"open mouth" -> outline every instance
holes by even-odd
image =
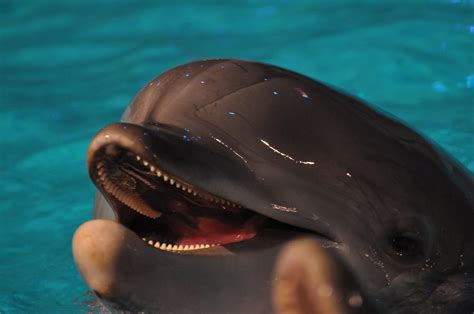
[[[96,185],[106,197],[116,212],[119,222],[133,231],[146,242],[158,249],[176,252],[205,249],[219,245],[223,245],[235,243],[250,239],[256,236],[259,231],[270,224],[279,223],[248,209],[208,192],[165,171],[142,156],[133,153],[116,145],[108,145],[101,157],[94,159],[90,173]]]

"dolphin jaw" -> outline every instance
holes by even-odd
[[[155,248],[172,252],[179,252],[208,249],[219,245],[239,242],[255,237],[257,229],[267,218],[244,208],[240,205],[206,191],[164,170],[145,153],[137,154],[128,147],[122,147],[121,143],[112,142],[103,144],[92,153],[88,163],[90,176],[118,216],[118,222],[128,227],[147,243]],[[170,207],[163,211],[160,207]],[[184,211],[178,206],[185,206]],[[192,210],[197,210],[195,217]]]
[[[291,229],[307,232],[294,225],[281,222],[249,207],[237,203],[236,199],[230,200],[211,192],[199,185],[200,180],[207,180],[205,173],[219,165],[215,164],[200,175],[191,174],[192,182],[182,178],[187,176],[185,169],[192,170],[188,167],[182,168],[184,162],[193,162],[193,151],[185,142],[179,143],[180,138],[165,130],[155,131],[139,125],[126,123],[115,123],[104,128],[92,139],[87,156],[87,164],[90,177],[115,213],[117,222],[132,230],[146,243],[158,249],[173,252],[180,252],[209,249],[214,246],[225,245],[245,241],[257,236],[258,231],[264,228]],[[198,160],[204,160],[201,154]]]

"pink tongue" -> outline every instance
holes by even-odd
[[[200,217],[196,219],[198,230],[185,227],[180,228],[180,232],[182,237],[177,244],[180,245],[210,244],[226,244],[238,242],[253,238],[256,234],[256,225],[250,220],[240,226],[234,226],[223,223],[219,220],[205,217]]]

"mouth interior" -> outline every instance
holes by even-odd
[[[119,222],[138,234],[145,241],[156,248],[172,251],[184,251],[208,248],[214,246],[234,243],[250,239],[256,236],[259,230],[270,223],[271,219],[201,189],[164,171],[140,156],[116,147],[110,146],[105,149],[105,153],[94,162],[91,174],[96,184],[111,204],[118,216]]]

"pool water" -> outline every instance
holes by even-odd
[[[146,82],[166,69],[191,60],[215,57],[230,57],[263,61],[294,70],[337,86],[400,118],[441,145],[472,171],[474,167],[474,0],[444,0],[262,1],[256,0],[211,2],[183,1],[180,6],[165,2],[95,1],[4,1],[0,2],[0,276],[0,313],[63,313],[84,312],[89,309],[83,303],[87,289],[74,266],[71,251],[71,240],[74,230],[91,216],[94,188],[86,173],[85,154],[89,140],[98,129],[117,120],[132,97]]]

